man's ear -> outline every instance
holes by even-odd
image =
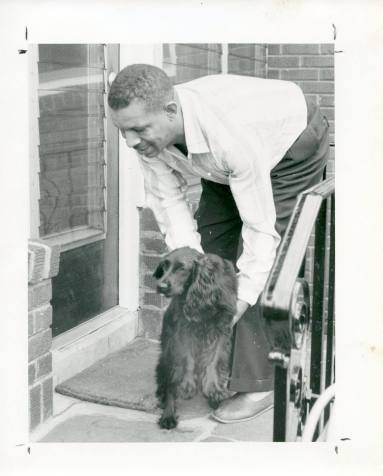
[[[176,102],[174,101],[169,101],[164,107],[165,112],[166,112],[169,117],[170,118],[174,118],[177,114],[178,110],[178,106]]]

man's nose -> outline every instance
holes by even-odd
[[[133,131],[124,131],[123,134],[123,136],[125,140],[128,147],[134,147],[140,143],[140,137]]]

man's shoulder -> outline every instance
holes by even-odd
[[[227,85],[233,83],[237,83],[250,82],[254,83],[262,78],[258,78],[231,74],[212,74],[210,75],[204,76],[179,84],[174,87],[177,89],[202,89],[208,87],[216,87],[220,85]],[[265,81],[264,79],[261,80]]]
[[[175,86],[176,90],[181,91],[189,91],[201,95],[209,95],[218,96],[221,94],[239,96],[250,94],[261,95],[270,93],[271,95],[276,91],[288,91],[293,87],[297,87],[293,82],[250,76],[246,76],[230,74],[215,74],[198,78]]]

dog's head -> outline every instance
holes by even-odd
[[[236,307],[237,281],[235,271],[232,263],[213,254],[202,254],[188,247],[184,247],[175,250],[167,255],[159,264],[153,276],[158,280],[157,287],[158,292],[168,297],[183,296],[185,300],[184,307],[185,316],[190,320],[199,320],[203,316],[212,316],[224,310],[234,314]]]
[[[153,275],[157,280],[157,291],[167,297],[171,297],[183,294],[188,288],[190,286],[197,262],[203,255],[194,249],[187,247],[182,247],[173,251],[164,257],[159,264]]]

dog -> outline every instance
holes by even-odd
[[[217,408],[220,402],[229,396],[227,386],[230,368],[232,329],[232,320],[236,311],[237,291],[237,277],[232,263],[213,254],[203,254],[187,246],[175,250],[165,256],[158,266],[153,275],[157,280],[157,291],[171,299],[163,320],[161,336],[161,351],[156,369],[157,397],[163,411],[158,423],[161,429],[171,429],[177,426],[178,421],[176,402],[178,396],[187,399],[192,398],[199,390],[206,397],[211,408]]]

